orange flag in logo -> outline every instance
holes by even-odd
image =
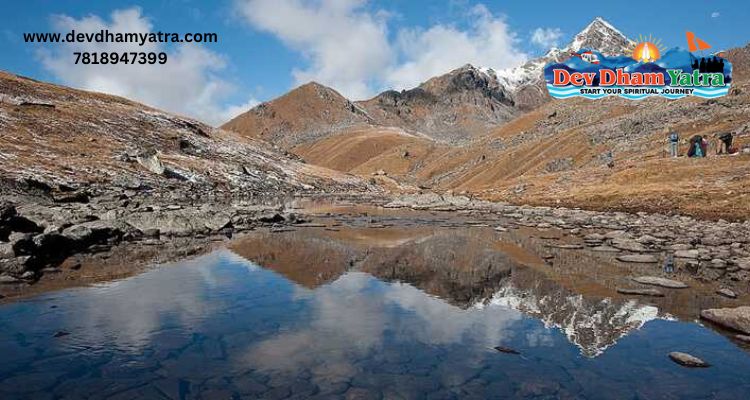
[[[711,48],[709,44],[702,40],[698,38],[696,38],[694,32],[687,31],[686,36],[688,44],[689,51],[693,52],[697,50],[705,50]]]

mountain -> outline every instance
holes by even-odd
[[[222,126],[223,129],[235,131],[249,137],[257,137],[277,144],[284,148],[291,148],[298,144],[313,141],[342,129],[372,122],[368,115],[356,105],[331,88],[312,82],[301,86],[274,100],[263,103],[236,117]]]
[[[545,65],[551,62],[559,62],[569,57],[572,52],[576,52],[582,49],[594,49],[606,55],[616,55],[625,54],[636,44],[634,42],[601,17],[597,17],[574,37],[568,45],[562,48],[552,48],[544,56],[531,60],[519,67],[496,71],[497,79],[511,94],[517,107],[522,110],[530,110],[550,99],[546,89],[546,85],[543,79],[543,70]]]
[[[490,128],[507,121],[517,114],[510,94],[493,73],[481,70],[471,65],[466,65],[444,75],[432,78],[416,88],[403,91],[387,91],[371,99],[357,103],[380,125],[393,126],[420,132],[438,141],[446,143],[464,143],[475,137],[484,133]]]
[[[245,136],[262,138],[278,144],[286,149],[309,144],[354,127],[361,128],[367,126],[394,127],[429,138],[437,142],[451,145],[464,144],[549,99],[542,78],[542,70],[546,63],[568,57],[571,52],[586,48],[598,48],[604,53],[620,54],[627,51],[634,43],[602,18],[596,18],[587,26],[564,48],[550,50],[545,56],[532,60],[517,68],[502,70],[467,65],[428,80],[413,89],[400,91],[388,90],[368,100],[352,102],[334,90],[316,83],[309,83],[293,90],[281,97],[262,104],[226,123],[222,128],[235,131]]]
[[[236,192],[256,195],[304,192],[366,190],[367,186],[354,177],[320,167],[305,164],[263,141],[240,136],[232,132],[214,128],[193,120],[164,112],[118,97],[73,89],[36,81],[0,71],[0,164],[0,188],[34,188],[46,193],[63,195],[81,189],[90,193],[130,190],[157,191],[192,196]]]

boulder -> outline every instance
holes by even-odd
[[[75,225],[65,229],[62,234],[70,240],[77,243],[82,243],[90,241],[90,240],[93,235],[93,231],[89,228],[85,226],[81,225]]]
[[[210,213],[205,216],[204,226],[214,232],[219,231],[224,228],[231,224],[232,216],[230,213],[222,212],[216,213]]]
[[[130,228],[124,223],[116,221],[100,220],[95,220],[72,226],[63,230],[62,235],[70,240],[79,248],[85,248],[92,245],[105,243],[113,241],[119,242],[123,236]]]
[[[33,239],[33,235],[30,233],[22,233],[16,232],[11,234],[9,238],[9,242],[11,245],[15,256],[30,255],[34,253],[35,245]]]
[[[163,175],[166,170],[158,156],[155,152],[150,153],[145,153],[137,156],[136,159],[139,164],[147,170],[155,174],[159,175]]]
[[[0,202],[0,222],[7,221],[11,218],[17,215],[16,207],[11,204],[6,202],[2,202],[1,204]]]
[[[734,308],[708,309],[701,311],[700,317],[724,327],[747,334],[750,334],[750,306],[742,306]]]
[[[680,352],[672,352],[667,356],[676,363],[686,367],[697,368],[703,368],[711,366],[701,359],[686,353]]]
[[[0,259],[6,259],[13,258],[15,255],[12,244],[10,243],[0,243]]]
[[[630,278],[634,281],[638,283],[663,287],[667,288],[676,289],[688,288],[688,285],[682,282],[666,278],[653,276],[642,276],[638,277]]]

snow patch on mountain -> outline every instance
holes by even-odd
[[[537,83],[543,79],[543,70],[545,65],[553,61],[561,61],[569,56],[571,52],[576,52],[584,48],[592,48],[606,55],[622,54],[636,43],[601,17],[596,17],[593,21],[577,34],[569,44],[563,48],[552,48],[544,56],[531,60],[520,66],[507,69],[496,70],[484,67],[477,68],[486,74],[493,76],[511,93],[515,93],[524,86]]]

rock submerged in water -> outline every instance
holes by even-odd
[[[650,288],[617,288],[616,291],[621,294],[630,295],[652,296],[655,297],[664,297],[663,293],[656,289]]]
[[[673,289],[677,289],[688,288],[689,286],[682,282],[666,278],[659,277],[653,276],[641,276],[639,277],[632,278],[632,280],[638,283],[663,287]]]
[[[750,306],[743,306],[739,307],[733,308],[707,309],[700,312],[700,317],[724,327],[750,335]]]
[[[494,349],[495,350],[502,353],[511,354],[515,354],[517,355],[521,353],[516,350],[505,346],[495,346]]]
[[[701,359],[686,353],[680,352],[672,352],[667,356],[676,363],[686,367],[697,368],[705,368],[711,366]]]
[[[629,254],[627,255],[621,255],[616,258],[618,261],[632,263],[658,263],[658,259],[655,256],[647,254]]]

